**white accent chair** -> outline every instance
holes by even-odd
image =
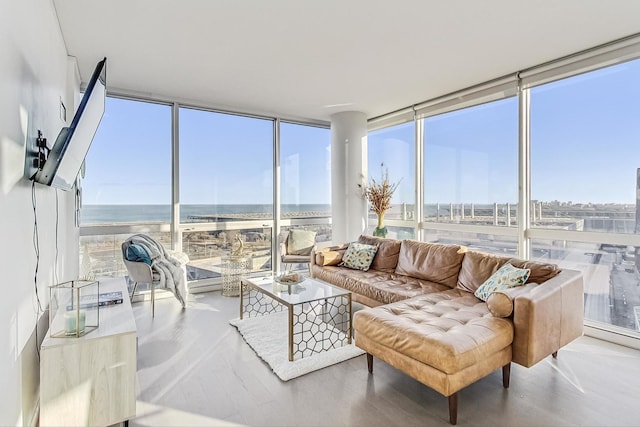
[[[285,266],[296,264],[305,264],[309,265],[311,253],[315,251],[316,247],[315,242],[316,232],[299,228],[290,229],[286,237],[280,244],[281,263]]]
[[[158,273],[154,273],[150,265],[144,262],[134,261],[130,261],[126,259],[126,252],[130,243],[126,241],[122,243],[122,249],[123,261],[129,275],[130,279],[134,282],[134,286],[130,298],[132,300],[135,294],[139,282],[149,284],[151,293],[152,313],[153,318],[155,315],[155,288],[160,282],[160,276]]]

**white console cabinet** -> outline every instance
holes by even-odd
[[[79,338],[52,338],[47,334],[42,343],[40,355],[40,426],[106,426],[129,420],[135,416],[136,404],[137,341],[135,321],[129,299],[126,285],[123,278],[100,281],[100,293],[122,290],[124,303],[100,307],[99,328]]]

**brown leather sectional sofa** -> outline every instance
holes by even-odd
[[[378,249],[368,272],[337,266],[348,245],[315,251],[311,255],[311,276],[352,291],[352,299],[370,307],[354,313],[355,344],[367,352],[368,368],[372,372],[373,355],[448,397],[450,423],[457,424],[457,391],[499,369],[503,369],[503,386],[508,387],[511,361],[528,368],[551,354],[556,358],[558,349],[583,334],[583,281],[581,272],[559,268],[555,265],[471,251],[462,246],[377,238],[363,235],[359,239],[360,243],[377,245]],[[526,285],[491,294],[486,302],[474,297],[474,291],[507,261],[516,267],[531,269]]]

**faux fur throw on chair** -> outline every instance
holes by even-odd
[[[185,307],[187,290],[186,268],[186,264],[189,260],[186,254],[166,250],[163,245],[146,235],[142,234],[135,234],[125,241],[128,243],[142,246],[149,255],[151,262],[151,267],[153,272],[158,274],[160,278],[160,287],[168,289],[173,292],[178,301]]]

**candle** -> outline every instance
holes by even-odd
[[[86,314],[84,310],[79,310],[79,322],[76,328],[76,323],[78,314],[75,310],[73,311],[68,311],[64,313],[65,327],[65,331],[66,335],[76,335],[84,331],[85,328]]]

